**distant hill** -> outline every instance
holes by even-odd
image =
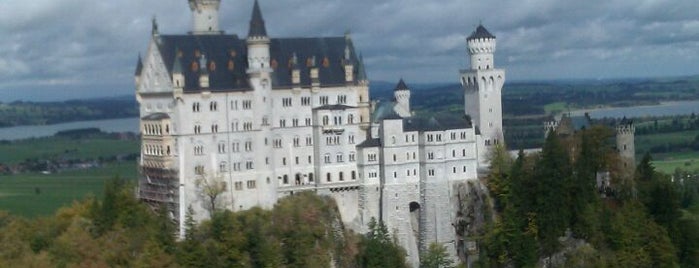
[[[17,101],[9,103],[0,103],[0,127],[7,127],[25,125],[44,125],[68,122],[94,120],[122,118],[134,117],[138,116],[137,102],[133,96],[124,96],[79,100],[71,100],[59,102],[35,102]]]
[[[514,82],[507,82],[503,89],[503,111],[506,115],[541,115],[546,113],[545,109],[546,105],[558,103],[562,106],[571,109],[599,106],[629,106],[645,104],[656,104],[661,101],[674,101],[699,99],[699,76],[637,79],[585,80],[569,80]],[[454,83],[435,83],[433,84],[407,84],[412,90],[411,99],[414,110],[432,113],[444,112],[454,110],[456,106],[463,106],[463,92],[460,84]],[[372,99],[389,100],[393,99],[393,90],[395,83],[372,81],[371,85],[371,93]]]

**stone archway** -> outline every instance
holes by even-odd
[[[410,202],[409,204],[410,218],[410,223],[412,231],[412,233],[415,239],[414,241],[419,244],[420,231],[420,217],[421,207],[419,203],[417,202]]]

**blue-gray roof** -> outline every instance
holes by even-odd
[[[377,138],[373,138],[375,139],[368,139],[356,146],[359,148],[365,148],[376,147],[380,147],[381,145],[381,140]]]
[[[395,91],[409,90],[408,86],[406,84],[402,78],[401,78],[396,87],[394,90]]]
[[[181,61],[185,78],[184,92],[196,92],[200,90],[198,83],[201,69],[199,63],[202,54],[206,57],[209,76],[210,91],[244,91],[251,90],[246,72],[247,66],[247,42],[235,35],[162,35],[155,37],[164,62],[171,75],[176,57]],[[300,87],[311,87],[310,69],[314,66],[318,68],[321,87],[345,85],[344,59],[346,47],[350,49],[350,61],[354,66],[354,84],[359,82],[363,71],[350,40],[343,37],[323,37],[319,38],[281,38],[271,39],[270,45],[271,63],[273,70],[272,77],[272,89],[289,88],[293,86],[291,79],[292,57],[295,53],[298,60],[297,68],[300,72]]]
[[[267,35],[265,24],[260,9],[259,5],[257,0],[255,0],[251,18],[249,30],[248,37],[266,37]]]
[[[472,127],[470,122],[465,118],[458,119],[450,117],[451,118],[437,118],[433,117],[429,118],[421,118],[413,117],[404,119],[403,124],[404,131],[441,131],[457,129],[464,129]]]
[[[479,25],[476,29],[467,39],[467,40],[482,39],[495,39],[496,37],[489,32],[483,25]]]

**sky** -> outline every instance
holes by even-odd
[[[396,81],[402,77],[409,83],[446,83],[458,81],[458,71],[469,65],[466,49],[466,39],[480,22],[497,38],[496,67],[506,69],[508,81],[567,79],[597,79],[678,76],[699,74],[699,2],[694,0],[491,0],[259,0],[270,37],[342,36],[349,29],[356,48],[363,53],[369,78],[378,81]],[[139,53],[144,54],[149,41],[152,17],[156,16],[161,34],[183,34],[192,29],[190,11],[186,0],[126,0],[110,1],[66,0],[0,0],[0,101],[28,100],[35,101],[134,94],[133,75]],[[227,33],[246,37],[253,0],[222,0],[220,26]]]

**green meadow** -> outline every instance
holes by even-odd
[[[0,210],[8,211],[13,214],[28,217],[46,216],[51,215],[60,207],[69,205],[76,200],[82,200],[90,196],[102,197],[104,182],[110,178],[117,176],[135,181],[137,173],[136,162],[113,164],[93,169],[68,171],[52,174],[31,173],[16,175],[8,175],[0,176]]]

